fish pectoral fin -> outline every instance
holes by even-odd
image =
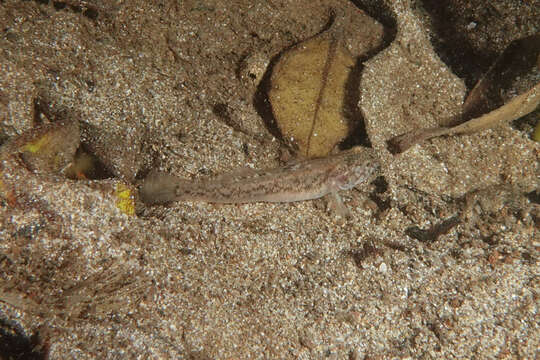
[[[342,200],[337,191],[333,191],[328,194],[328,210],[333,213],[345,219],[350,217],[351,213],[347,206],[344,204]]]

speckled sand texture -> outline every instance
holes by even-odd
[[[459,78],[478,80],[478,66],[467,73],[466,61],[451,70],[441,59],[459,45],[444,41],[437,27],[447,19],[425,10],[421,3],[402,0],[371,1],[311,0],[64,1],[0,1],[0,143],[31,128],[42,112],[50,119],[80,121],[82,145],[104,164],[112,178],[76,181],[30,173],[15,156],[2,158],[0,176],[0,330],[0,359],[33,353],[39,358],[60,359],[450,359],[465,358],[534,359],[540,346],[539,293],[540,208],[538,202],[540,144],[530,140],[530,134],[509,124],[477,134],[433,139],[394,157],[386,148],[387,139],[418,127],[442,125],[459,112],[468,86]],[[304,202],[227,205],[188,202],[152,207],[137,203],[137,215],[127,215],[118,204],[118,189],[123,183],[132,190],[151,169],[165,170],[187,179],[221,174],[239,167],[264,168],[279,166],[292,154],[279,138],[266,95],[271,68],[282,51],[328,28],[330,6],[339,9],[350,18],[342,41],[358,61],[350,85],[350,100],[368,136],[359,128],[347,143],[372,145],[381,160],[383,175],[365,193],[355,190],[341,193],[353,216],[345,220],[327,212],[325,199]],[[491,49],[495,55],[512,40],[540,28],[539,1],[497,1],[492,12],[482,13],[461,1],[452,0],[446,8],[471,18],[472,49]],[[519,28],[490,29],[501,18],[519,19]],[[430,38],[439,45],[434,51]]]

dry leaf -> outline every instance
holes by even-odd
[[[535,141],[540,142],[540,119],[538,119],[537,122],[532,138]]]
[[[452,135],[468,133],[472,133],[496,126],[504,122],[509,122],[519,118],[535,110],[540,102],[540,82],[530,90],[516,97],[503,106],[489,113],[470,120],[462,124],[449,128],[444,127],[428,129],[423,129],[401,135],[389,140],[389,146],[393,153],[401,153],[416,144],[431,138],[446,135]]]
[[[59,173],[70,164],[80,143],[79,123],[75,121],[50,123],[29,130],[5,144],[0,150],[2,158],[9,155],[18,153],[27,167],[34,171],[42,173]]]
[[[540,35],[537,34],[512,41],[477,83],[468,95],[463,105],[462,118],[462,122],[484,114],[501,106],[511,98],[514,94],[523,92],[533,87],[538,80],[540,66],[537,62],[540,54]]]
[[[275,118],[284,138],[296,142],[301,154],[306,157],[319,157],[327,155],[348,133],[349,125],[343,113],[345,98],[346,83],[354,63],[354,59],[342,45],[334,29],[301,43],[285,53],[275,67],[272,76],[269,96]]]
[[[540,36],[535,35],[513,41],[497,59],[485,75],[478,82],[466,98],[461,116],[462,121],[475,118],[453,127],[444,127],[419,129],[393,138],[387,142],[392,153],[400,153],[416,144],[437,136],[471,133],[494,127],[503,122],[509,122],[519,118],[535,110],[539,102],[539,90],[537,61],[540,54]],[[516,89],[523,89],[523,93],[508,101],[509,95]],[[506,105],[501,106],[506,99]]]

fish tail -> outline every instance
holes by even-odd
[[[143,202],[148,205],[161,204],[165,204],[174,201],[178,198],[178,189],[187,181],[173,175],[163,172],[151,172],[145,179],[140,187],[139,192],[140,197]]]

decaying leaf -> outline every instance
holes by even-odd
[[[538,106],[540,102],[540,82],[530,90],[516,97],[506,104],[495,110],[476,118],[470,120],[464,123],[450,128],[444,127],[425,129],[411,132],[395,137],[389,141],[389,145],[393,153],[401,153],[416,144],[431,138],[446,135],[468,134],[494,127],[502,123],[512,121],[521,117],[535,110]]]
[[[463,104],[462,117],[462,122],[480,116],[501,106],[517,93],[521,93],[533,87],[539,78],[540,64],[537,63],[540,58],[540,34],[534,35],[512,41],[477,83],[467,96]]]
[[[449,129],[443,135],[450,135],[466,133],[471,133],[494,127],[504,122],[512,121],[521,117],[535,110],[538,106],[540,102],[540,83],[538,83],[530,90],[512,99],[511,101],[497,109],[489,113],[456,126]]]
[[[100,316],[112,312],[122,312],[128,301],[135,301],[145,296],[151,288],[150,279],[140,271],[134,274],[132,269],[118,263],[114,263],[101,271],[89,276],[84,280],[72,283],[68,282],[61,284],[64,291],[54,296],[41,292],[37,295],[37,299],[28,296],[22,292],[12,283],[0,281],[0,302],[29,313],[44,316],[63,316],[75,321],[83,316],[93,315]]]
[[[532,137],[534,141],[540,142],[540,119],[537,119],[537,123]]]
[[[269,97],[276,120],[284,138],[293,140],[297,145],[301,154],[306,157],[318,157],[327,155],[348,133],[349,125],[343,113],[345,98],[346,83],[354,63],[354,59],[340,41],[336,31],[332,29],[324,33],[299,44],[284,54],[274,68],[271,80],[271,89],[269,93]]]
[[[75,180],[81,180],[88,179],[97,180],[111,178],[113,176],[97,156],[86,151],[84,146],[81,146],[77,151],[71,163],[63,172],[63,173],[67,178]]]
[[[51,173],[55,174],[59,173],[69,165],[73,159],[76,151],[80,144],[79,122],[75,121],[69,121],[67,122],[60,122],[50,123],[31,129],[10,141],[1,147],[0,152],[2,158],[11,154],[19,154],[26,167],[39,173]]]
[[[453,127],[443,127],[418,129],[402,135],[395,137],[388,141],[391,152],[400,153],[418,143],[437,136],[471,133],[494,127],[502,123],[515,120],[535,110],[540,102],[540,83],[538,83],[538,60],[540,56],[540,36],[535,35],[513,41],[497,59],[485,75],[478,82],[468,95],[463,105],[463,110],[461,116],[462,121],[469,120],[461,124]],[[516,90],[522,90],[521,95],[512,97]]]

